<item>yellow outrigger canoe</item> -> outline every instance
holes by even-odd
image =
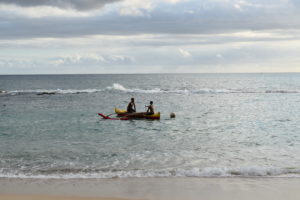
[[[147,114],[144,112],[131,113],[127,113],[127,111],[126,110],[122,110],[117,108],[115,108],[115,112],[118,116],[122,117],[123,116],[130,118],[136,118],[153,119],[160,119],[160,112],[155,113],[151,115]]]

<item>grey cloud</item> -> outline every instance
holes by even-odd
[[[291,3],[297,6],[300,6],[300,1],[298,0],[289,0]]]
[[[255,37],[247,36],[241,37],[243,36],[237,36],[213,34],[197,35],[173,35],[172,37],[166,36],[160,37],[156,37],[152,39],[130,41],[128,45],[135,46],[150,46],[154,47],[161,46],[185,46],[202,45],[223,44],[243,42],[250,42],[248,43],[257,42],[270,42],[285,41],[300,40],[299,31],[287,31],[289,30],[281,31],[275,30],[276,35],[272,36],[259,36]]]
[[[205,34],[218,33],[235,32],[245,30],[253,30],[300,29],[300,21],[298,20],[289,21],[287,18],[278,20],[271,17],[265,17],[265,19],[260,19],[260,17],[249,17],[231,18],[223,19],[215,16],[208,18],[201,18],[194,20],[184,19],[177,16],[167,16],[164,14],[159,14],[149,19],[125,16],[122,17],[118,16],[102,18],[98,17],[88,17],[75,19],[71,18],[35,18],[37,19],[17,18],[11,19],[2,24],[0,22],[0,38],[3,39],[47,37],[78,37],[86,35],[104,34],[111,35],[120,35],[143,34],[147,33],[152,34]],[[179,20],[173,20],[177,18]]]
[[[209,9],[200,3],[182,4],[171,6],[167,9],[158,7],[147,14],[147,17],[143,16],[120,16],[117,11],[111,12],[101,16],[79,17],[74,18],[70,17],[54,17],[32,18],[27,18],[23,16],[18,16],[11,13],[0,13],[0,37],[5,39],[45,37],[78,37],[86,35],[105,34],[110,35],[153,34],[204,34],[234,32],[246,30],[265,30],[288,29],[300,29],[300,14],[294,10],[298,7],[290,4],[276,7],[273,11],[271,6],[249,7],[243,11],[238,10],[233,7],[223,2],[214,6],[210,6]],[[74,5],[79,6],[79,1],[61,1]],[[40,2],[31,0],[27,1],[18,1],[13,1],[14,2]],[[189,9],[193,9],[193,14],[184,11]],[[109,1],[97,1],[103,4]],[[0,2],[8,2],[8,0],[0,0]],[[83,1],[86,2],[97,2],[95,1]],[[59,1],[49,1],[50,2],[61,2]]]
[[[50,6],[62,8],[69,8],[83,11],[88,10],[97,9],[102,7],[106,4],[116,2],[121,0],[73,0],[0,0],[0,4],[12,4],[17,5],[23,7],[45,6]]]
[[[130,57],[131,56],[119,55],[103,55],[93,54],[91,55],[73,55],[62,57],[62,56],[50,59],[49,61],[53,64],[58,66],[60,65],[64,66],[69,65],[73,66],[78,65],[108,65],[106,64],[113,65],[117,65],[122,64],[126,65],[127,64],[131,64],[134,62],[134,58]]]
[[[38,70],[42,73],[64,72],[69,73],[84,73],[84,71],[80,71],[84,65],[84,69],[96,70],[103,69],[106,67],[111,68],[119,66],[126,66],[134,64],[134,58],[130,56],[122,55],[99,55],[95,54],[93,55],[79,55],[61,56],[44,58],[32,59],[31,55],[26,58],[16,56],[16,58],[0,58],[0,74],[4,72],[9,74],[12,73],[30,73],[33,69],[34,71]]]
[[[188,58],[182,58],[178,52],[178,48],[169,47],[163,48],[126,48],[118,53],[102,54],[69,54],[69,56],[59,56],[54,48],[48,57],[39,57],[33,56],[37,51],[30,53],[26,56],[22,55],[21,56],[15,55],[15,58],[8,59],[0,57],[0,73],[29,73],[30,70],[36,73],[55,73],[59,72],[70,73],[86,73],[87,68],[93,72],[99,72],[98,69],[105,70],[101,72],[111,73],[114,69],[120,73],[123,68],[125,70],[121,72],[135,72],[141,68],[150,70],[148,72],[172,72],[177,68],[179,69],[183,66],[189,66],[190,70],[202,68],[206,66],[208,71],[216,69],[216,66],[222,66],[227,69],[229,65],[238,66],[240,70],[244,64],[248,64],[252,66],[254,64],[273,64],[280,66],[285,64],[284,60],[298,59],[298,51],[295,51],[295,47],[292,48],[280,48],[280,44],[273,43],[272,46],[258,43],[250,45],[246,45],[235,48],[230,45],[221,46],[207,46],[189,47],[183,48],[190,52],[192,56]],[[155,71],[155,66],[161,66],[161,71]],[[222,54],[222,59],[217,56]],[[150,66],[150,68],[146,68],[143,66]],[[53,56],[56,52],[58,56]],[[275,59],[278,63],[273,63]],[[88,47],[85,51],[89,51]],[[298,66],[294,68],[296,70]],[[277,60],[275,58],[281,59]]]

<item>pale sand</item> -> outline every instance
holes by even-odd
[[[67,180],[61,179],[24,179],[0,178],[0,200],[52,200],[56,199],[63,200],[80,200],[92,198],[103,200],[108,198],[117,199],[136,199],[159,200],[227,200],[300,200],[300,178],[139,178],[105,179],[71,179]],[[15,196],[2,196],[7,194],[11,194]],[[42,195],[34,197],[31,195]]]
[[[115,198],[111,198],[89,197],[70,197],[64,196],[66,197],[60,196],[40,195],[0,195],[0,200],[126,200],[124,199]]]

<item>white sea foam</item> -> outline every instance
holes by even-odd
[[[126,88],[122,85],[118,83],[114,83],[113,85],[106,88],[106,90],[116,90],[124,92],[135,93],[159,93],[164,92],[161,89],[157,88],[148,90],[146,89],[142,89],[136,88],[130,89]]]
[[[0,172],[0,178],[27,178],[50,179],[66,179],[89,178],[139,178],[168,177],[300,177],[300,169],[290,168],[283,168],[261,167],[254,166],[252,167],[246,167],[234,168],[220,167],[222,168],[215,167],[211,167],[200,169],[201,168],[181,169],[168,169],[146,170],[131,170],[127,171],[123,170],[117,170],[92,172],[60,173],[45,173],[41,174],[33,173],[20,173],[22,172],[8,173]]]
[[[21,90],[7,91],[3,94],[17,95],[28,94],[44,95],[63,94],[72,94],[89,93],[93,93],[107,91],[114,91],[128,93],[144,93],[149,94],[154,93],[152,94],[159,93],[167,93],[190,94],[228,94],[233,93],[231,94],[238,93],[300,93],[300,91],[294,90],[274,90],[256,91],[248,90],[226,89],[221,89],[223,88],[215,89],[208,88],[190,89],[177,89],[171,90],[163,88],[146,89],[136,88],[128,88],[118,83],[113,83],[113,85],[105,88],[99,89],[84,89],[80,90],[76,89],[48,89],[26,90]]]
[[[88,93],[92,93],[104,91],[101,89],[82,89],[84,90],[68,89],[65,90],[61,89],[38,89],[36,90],[19,90],[9,91],[6,93],[13,95],[31,94],[41,95],[45,95],[62,94],[73,94]]]
[[[269,93],[299,93],[299,91],[293,90],[267,90],[264,92]]]
[[[237,91],[226,89],[212,89],[208,88],[194,89],[189,89],[191,90],[185,89],[178,89],[172,90],[160,88],[148,89],[132,88],[134,89],[127,88],[122,85],[118,83],[114,83],[113,85],[106,88],[106,90],[115,90],[123,92],[134,93],[169,93],[188,94],[197,94],[216,93],[244,93],[241,91]]]

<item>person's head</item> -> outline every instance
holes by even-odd
[[[134,98],[131,98],[131,102],[134,102]]]
[[[153,101],[150,101],[150,105],[154,104],[153,103]]]

